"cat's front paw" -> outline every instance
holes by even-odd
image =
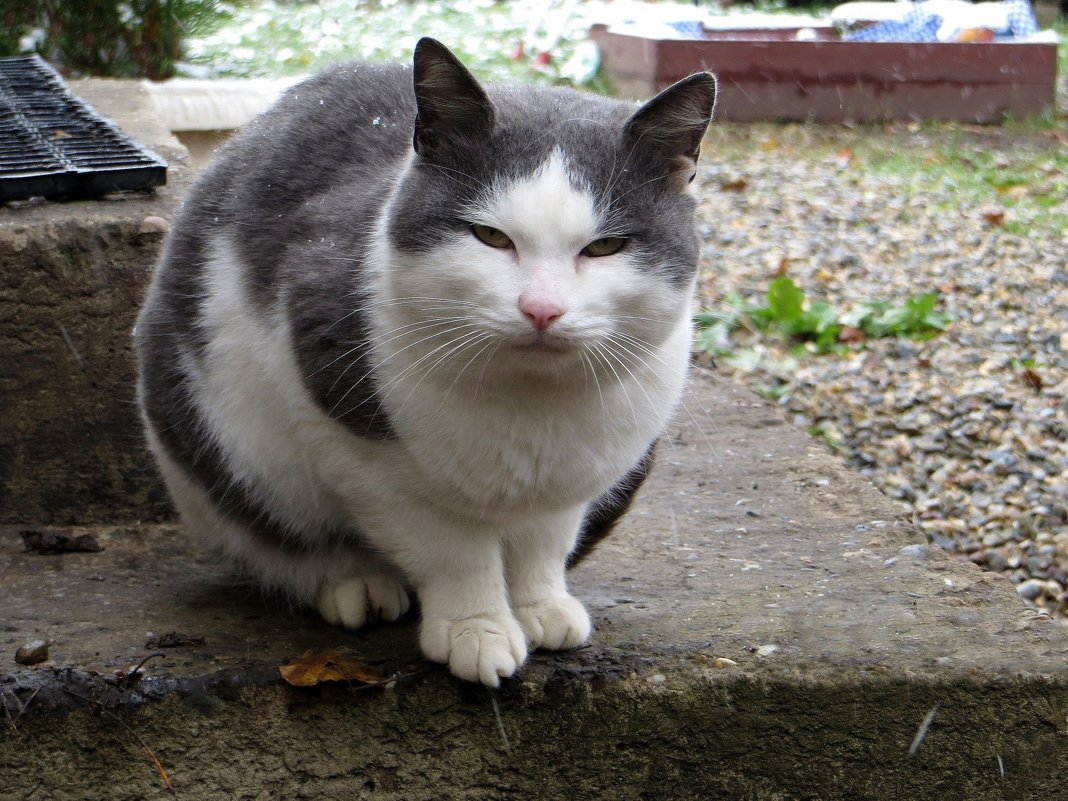
[[[363,577],[352,577],[337,581],[326,581],[320,589],[316,602],[319,612],[329,623],[355,629],[375,621],[392,622],[406,613],[410,604],[409,596],[403,584],[394,577],[380,574],[374,574]]]
[[[501,678],[510,677],[525,660],[527,653],[523,631],[511,614],[475,616],[457,620],[439,619],[424,619],[420,643],[425,656],[432,661],[447,664],[453,674],[462,679],[494,687],[498,686]]]
[[[587,640],[591,632],[591,624],[589,615],[581,603],[573,597],[569,595],[544,599],[531,604],[518,606],[515,611],[516,616],[525,633],[528,646],[531,650],[538,648],[557,650],[574,648]]]

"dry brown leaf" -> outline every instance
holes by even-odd
[[[317,652],[309,649],[302,657],[278,668],[283,679],[291,685],[305,687],[329,681],[356,681],[366,683],[377,683],[385,680],[386,676],[380,671],[367,665],[360,660],[334,649]]]
[[[866,337],[865,333],[860,329],[855,327],[843,325],[839,330],[838,341],[842,343],[848,343],[850,344],[862,342]]]
[[[1003,194],[1013,200],[1018,201],[1023,199],[1029,195],[1029,188],[1024,185],[1014,185],[1001,190]]]
[[[1004,209],[996,208],[991,208],[986,210],[981,214],[988,225],[995,227],[1001,226],[1004,222],[1006,213]]]
[[[1044,383],[1040,373],[1029,367],[1022,370],[1019,375],[1022,381],[1034,391],[1039,392],[1043,389]]]
[[[720,182],[720,189],[723,191],[735,191],[739,192],[744,191],[748,185],[747,179],[740,177],[726,179]]]

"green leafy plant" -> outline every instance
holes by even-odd
[[[765,305],[748,304],[737,294],[728,295],[721,309],[696,314],[697,347],[716,356],[732,353],[730,336],[738,328],[744,325],[761,332],[805,343],[818,353],[828,353],[845,347],[845,343],[892,336],[919,339],[929,338],[946,329],[953,319],[949,314],[938,309],[937,293],[924,293],[911,296],[900,306],[884,300],[869,300],[842,315],[827,301],[809,299],[790,277],[785,275],[777,278],[768,286]]]
[[[147,77],[158,81],[173,75],[186,38],[215,24],[227,15],[220,0],[27,0],[17,5],[5,3],[0,10],[0,24],[4,28],[0,40],[0,55],[15,55],[26,49],[26,45],[66,70],[78,73],[116,77]]]
[[[886,301],[877,300],[867,301],[842,317],[842,324],[859,330],[871,337],[897,336],[922,339],[928,338],[947,328],[952,319],[948,314],[937,309],[938,295],[930,292],[909,297],[903,305],[895,306]]]

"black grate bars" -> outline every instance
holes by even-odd
[[[71,94],[59,75],[39,57],[33,56],[0,59],[0,202],[39,196],[55,198],[96,196],[117,191],[146,190],[166,183],[166,162],[125,135],[117,126],[101,117],[87,104]]]

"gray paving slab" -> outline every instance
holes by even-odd
[[[226,569],[205,559],[179,525],[93,526],[101,552],[55,555],[27,553],[17,530],[6,530],[0,552],[7,621],[0,636],[0,684],[11,720],[0,753],[0,788],[2,798],[135,798],[166,793],[139,739],[152,746],[177,790],[189,797],[317,798],[702,798],[728,791],[741,798],[928,798],[948,798],[1057,797],[1068,761],[1068,637],[1057,623],[1024,607],[1010,583],[922,543],[899,509],[764,401],[714,376],[697,373],[683,413],[665,438],[653,476],[618,532],[572,574],[573,589],[591,607],[597,630],[589,647],[563,654],[536,654],[526,670],[496,693],[456,681],[418,655],[413,620],[351,635],[236,583]],[[276,668],[308,649],[341,648],[401,679],[387,690],[344,687],[290,688],[282,682]],[[52,641],[49,663],[31,668],[13,662],[16,647],[34,638]],[[160,649],[148,641],[174,631],[204,644]],[[120,674],[152,653],[143,679],[123,685]],[[42,770],[43,753],[65,760],[57,777]]]

